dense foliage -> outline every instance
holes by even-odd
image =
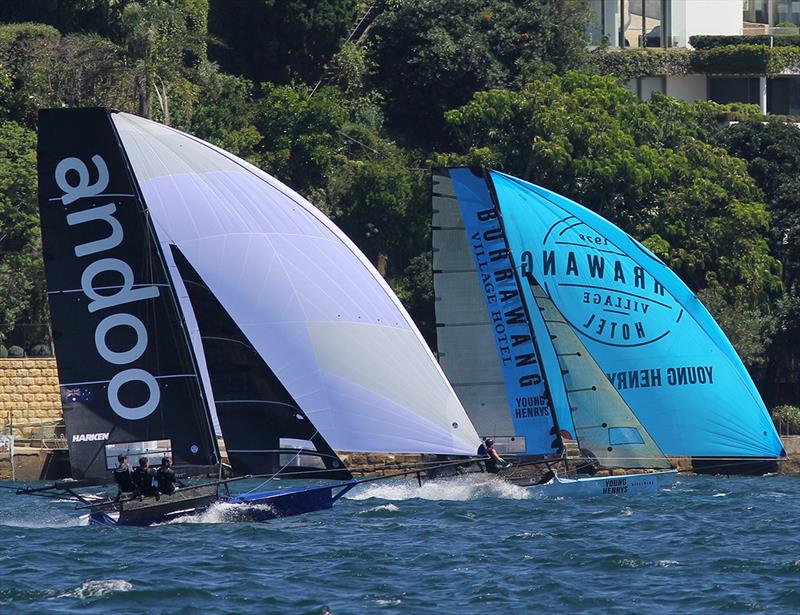
[[[441,136],[443,111],[465,103],[475,91],[498,86],[509,86],[563,71],[582,62],[585,43],[585,25],[588,21],[588,4],[580,0],[561,0],[557,2],[533,0],[418,0],[393,3],[376,21],[371,54],[377,64],[376,87],[386,97],[389,120],[400,131],[408,133],[407,126],[414,125],[420,129],[403,136],[421,138],[424,143]]]
[[[38,109],[49,106],[107,105],[147,116],[191,132],[249,160],[295,188],[326,212],[385,274],[431,343],[435,344],[429,230],[430,164],[484,164],[527,178],[577,200],[615,221],[665,259],[708,305],[772,400],[794,403],[799,392],[792,370],[800,343],[800,129],[764,122],[756,107],[699,102],[691,105],[661,95],[642,103],[623,83],[646,74],[679,74],[697,70],[770,72],[800,60],[795,45],[770,49],[754,39],[749,46],[725,41],[697,41],[702,51],[585,52],[586,0],[386,0],[376,3],[359,0],[30,0],[0,3],[0,325],[0,344],[32,347],[47,341],[47,328],[26,326],[47,321],[35,192],[35,132]],[[730,118],[744,121],[728,129]]]

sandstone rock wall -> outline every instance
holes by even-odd
[[[8,433],[9,423],[13,422],[14,437],[24,438],[48,437],[48,434],[42,434],[43,426],[51,425],[62,422],[63,418],[56,364],[54,358],[0,358],[0,433]]]

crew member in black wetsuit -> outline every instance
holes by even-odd
[[[507,468],[511,465],[502,458],[495,449],[495,445],[493,439],[487,439],[485,442],[486,454],[488,458],[486,461],[486,471],[495,474],[499,473],[500,467]]]
[[[128,462],[128,456],[121,454],[118,457],[118,464],[112,473],[119,490],[116,499],[119,500],[123,493],[131,493],[135,491],[135,486],[133,478],[133,471]]]
[[[177,480],[174,470],[172,468],[172,460],[168,457],[164,457],[159,468],[156,473],[158,491],[163,494],[172,495],[176,489],[176,485],[181,487],[185,486],[181,482]]]
[[[153,468],[149,467],[149,461],[147,457],[141,457],[139,460],[139,466],[133,471],[133,480],[136,488],[135,493],[140,496],[158,496],[159,494],[156,484],[156,474]]]

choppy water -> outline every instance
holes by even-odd
[[[414,482],[366,485],[329,511],[264,523],[240,522],[233,506],[218,506],[201,517],[152,528],[79,527],[69,504],[19,497],[0,489],[0,612],[95,613],[193,613],[201,611],[244,613],[379,613],[577,612],[593,610],[629,613],[800,611],[800,479],[789,477],[741,478],[682,477],[675,486],[654,496],[578,500],[534,498],[520,488],[488,481],[484,476],[418,485]]]

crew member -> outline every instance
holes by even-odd
[[[487,452],[485,443],[485,439],[483,439],[480,444],[477,450],[477,457],[482,459],[487,456]],[[477,464],[481,473],[487,472],[483,461],[478,461]]]
[[[176,491],[176,485],[182,487],[185,486],[177,480],[174,470],[172,468],[172,462],[170,457],[164,457],[159,468],[156,473],[158,491],[163,494],[171,495]]]
[[[485,442],[486,454],[489,457],[486,461],[486,470],[490,473],[497,474],[500,467],[504,468],[508,468],[511,464],[505,461],[496,451],[494,441],[488,438]]]
[[[149,466],[149,461],[147,457],[140,457],[139,462],[139,466],[133,471],[133,479],[136,490],[135,493],[141,496],[157,496],[159,492],[157,488],[156,475],[154,469]]]
[[[123,493],[131,493],[135,490],[135,486],[133,478],[133,471],[129,464],[127,455],[121,454],[117,456],[118,462],[117,466],[112,473],[119,490],[118,492],[117,499],[119,499]]]

